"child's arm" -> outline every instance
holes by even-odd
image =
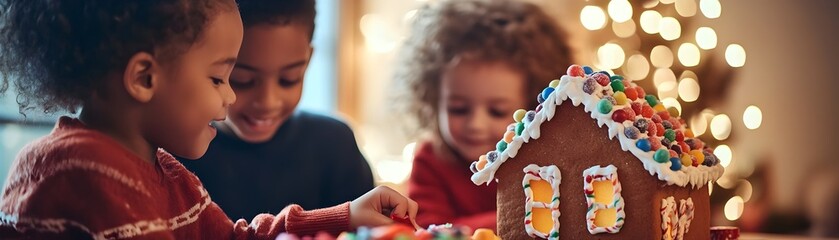
[[[323,231],[337,236],[340,232],[354,229],[360,226],[379,226],[393,223],[392,219],[386,215],[393,215],[400,218],[407,218],[414,222],[417,210],[417,203],[386,187],[377,187],[351,202],[328,208],[310,211],[305,211],[297,205],[291,205],[275,216],[267,214],[260,214],[249,224],[244,220],[238,220],[234,225],[234,239],[238,240],[251,239],[275,239],[281,232],[286,232],[300,236],[311,236]]]

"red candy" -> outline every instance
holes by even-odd
[[[681,121],[681,119],[676,120],[675,118],[674,118],[670,120],[670,121],[672,125],[674,130],[676,130],[681,129],[682,123],[680,123]]]
[[[610,84],[610,78],[606,74],[599,72],[597,73],[595,73],[590,76],[593,79],[599,84],[602,86],[606,86]]]
[[[651,147],[651,151],[655,151],[661,148],[662,146],[659,138],[652,136],[650,137],[649,138],[650,145]]]
[[[646,92],[645,91],[642,87],[638,86],[639,87],[635,87],[635,91],[636,90],[639,97],[640,98],[644,98],[646,96]]]
[[[653,124],[655,123],[648,123],[647,132],[648,130],[648,136],[656,136],[657,134],[657,127]]]
[[[640,103],[636,102],[631,102],[630,104],[631,108],[636,115],[641,115],[642,106],[644,106]]]
[[[622,123],[630,119],[629,111],[626,111],[626,109],[618,109],[612,113],[612,118],[615,122]]]
[[[679,157],[678,153],[673,150],[669,150],[670,158]]]
[[[635,100],[638,98],[638,94],[636,90],[635,89],[637,88],[626,88],[624,91],[624,92],[629,99],[634,101]]]
[[[656,114],[660,116],[662,120],[669,120],[670,118],[669,112],[665,111],[661,111]]]
[[[575,77],[583,77],[585,76],[585,72],[583,68],[581,66],[577,65],[571,65],[567,70],[567,75]]]
[[[537,113],[541,111],[542,109],[542,105],[540,104],[536,107],[535,112]]]
[[[627,114],[627,120],[633,121],[633,123],[636,116],[635,111],[630,108],[624,108],[624,109]]]
[[[685,142],[681,142],[681,141],[676,144],[681,147],[683,153],[687,153],[690,152],[690,148]]]
[[[684,133],[681,131],[676,130],[675,140],[679,142],[684,142],[685,138]],[[674,128],[678,129],[675,125]]]
[[[653,108],[646,104],[643,104],[641,112],[641,115],[645,117],[646,118],[653,118],[654,112]],[[660,118],[659,121],[660,123]]]
[[[657,129],[656,131],[656,135],[660,137],[664,135],[665,130],[662,124],[660,123],[656,123],[655,125]]]

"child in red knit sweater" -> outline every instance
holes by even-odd
[[[535,107],[533,96],[537,95],[551,80],[560,77],[565,71],[559,67],[569,65],[571,60],[566,38],[553,19],[534,4],[516,1],[464,0],[445,0],[426,6],[418,11],[398,64],[396,78],[403,90],[398,92],[410,96],[401,109],[414,116],[419,131],[427,136],[418,145],[408,186],[409,196],[423,206],[417,217],[417,222],[422,225],[450,222],[475,228],[496,228],[496,185],[476,186],[471,182],[470,164],[488,151],[494,150],[517,109]]]
[[[223,120],[227,109],[236,99],[227,82],[242,41],[243,30],[242,21],[233,0],[188,0],[44,1],[12,0],[3,2],[0,32],[0,90],[12,83],[16,88],[21,109],[40,108],[47,112],[82,109],[79,118],[61,117],[51,134],[25,146],[14,161],[0,199],[0,239],[53,239],[274,239],[281,231],[308,236],[320,231],[336,234],[363,225],[375,226],[393,222],[387,215],[413,219],[417,209],[416,203],[387,188],[377,188],[353,201],[329,208],[307,211],[295,205],[289,206],[276,215],[260,214],[249,223],[242,219],[232,222],[212,200],[196,176],[184,168],[169,152],[194,159],[203,155],[217,131],[208,123]]]

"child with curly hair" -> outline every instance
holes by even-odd
[[[418,131],[424,135],[414,157],[413,168],[408,185],[409,196],[423,206],[418,213],[417,222],[422,225],[448,222],[478,228],[496,228],[496,185],[476,186],[470,182],[470,163],[488,151],[494,150],[517,109],[535,107],[535,96],[552,80],[561,76],[571,60],[566,36],[553,19],[537,6],[526,2],[506,0],[445,0],[422,7],[417,13],[410,35],[402,49],[401,60],[397,65],[396,79],[403,93],[409,96],[408,101],[400,105],[402,110],[411,115]]]
[[[50,134],[27,145],[18,155],[13,163],[0,199],[0,239],[85,239],[274,239],[281,231],[306,236],[322,230],[334,234],[363,225],[381,225],[393,222],[383,212],[406,218],[414,216],[417,204],[388,188],[377,188],[354,200],[329,208],[307,211],[296,205],[288,206],[276,215],[260,214],[249,223],[242,219],[233,223],[210,198],[197,177],[183,167],[170,153],[194,159],[202,156],[217,131],[210,122],[224,120],[227,108],[237,99],[228,82],[242,41],[243,27],[235,2],[231,0],[191,0],[47,1],[9,0],[3,2],[0,32],[0,90],[14,84],[21,110],[40,108],[47,112],[82,109],[79,118],[61,117]]]

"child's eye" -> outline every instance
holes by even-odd
[[[449,114],[454,115],[466,115],[470,112],[469,108],[463,107],[449,107],[447,110]]]
[[[242,81],[235,79],[231,78],[230,81],[231,87],[235,88],[236,89],[246,89],[252,87],[254,82],[253,80],[248,80]]]
[[[224,84],[224,80],[219,78],[211,77],[211,81],[212,80],[214,85],[220,85]]]
[[[279,82],[282,87],[290,87],[295,85],[299,83],[300,82],[299,79],[291,79],[281,78]]]
[[[491,109],[490,112],[491,116],[497,118],[505,118],[509,115],[507,111],[500,110],[496,109]]]

